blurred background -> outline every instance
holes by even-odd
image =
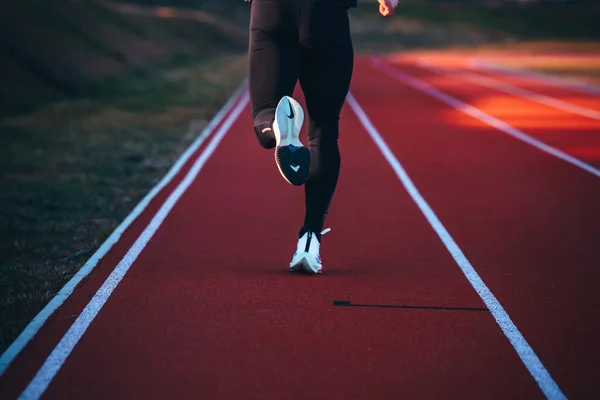
[[[107,95],[123,88],[122,82],[116,82],[127,74],[140,77],[160,65],[180,66],[186,63],[243,52],[246,48],[249,7],[243,0],[117,0],[108,1],[22,0],[6,2],[0,17],[2,44],[0,85],[3,116],[29,110],[48,101],[82,95]],[[598,1],[587,0],[402,0],[396,14],[390,19],[379,18],[374,0],[361,0],[359,8],[350,11],[357,50],[362,51],[388,51],[418,48],[436,48],[461,45],[504,44],[526,41],[596,40],[600,34]]]
[[[241,0],[113,0],[109,1],[73,0],[6,0],[0,14],[0,349],[2,352],[27,323],[73,275],[136,204],[163,175],[245,78],[250,5]],[[440,57],[464,54],[493,58],[495,63],[549,73],[591,83],[600,83],[600,5],[595,0],[403,0],[391,19],[379,16],[376,1],[359,0],[359,8],[349,10],[357,54],[426,52]]]

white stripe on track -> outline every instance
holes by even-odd
[[[434,65],[427,61],[421,61],[416,64],[422,67],[440,74],[458,78],[471,82],[475,84],[493,89],[550,107],[596,120],[600,120],[600,111],[595,110],[580,106],[555,98],[541,94],[485,76],[473,73],[461,71],[454,71]]]
[[[422,196],[399,161],[389,148],[354,97],[349,93],[347,101],[373,140],[388,162],[411,197],[424,215],[472,286],[486,305],[519,356],[548,399],[567,399],[545,367],[514,324],[505,310],[477,273],[460,248],[438,218],[432,209]]]
[[[395,69],[375,58],[371,58],[371,63],[373,67],[410,86],[439,100],[446,104],[475,118],[495,128],[544,152],[578,167],[600,178],[600,170],[584,162],[542,142],[534,138],[498,119],[435,88],[427,83]]]
[[[578,91],[597,96],[600,95],[600,86],[592,84],[572,80],[543,73],[521,69],[502,66],[487,62],[478,60],[474,60],[468,63],[471,68],[490,71],[507,75],[519,76],[528,78],[535,81],[551,86],[555,86],[562,87]]]
[[[249,99],[248,93],[245,91],[242,98],[195,162],[185,177],[169,196],[144,230],[93,297],[48,357],[19,398],[23,400],[39,399],[47,388],[89,326],[134,262],[156,232],[177,202],[194,180],[225,135],[248,103]]]
[[[63,287],[55,296],[33,319],[0,357],[0,377],[4,373],[10,364],[26,345],[37,333],[47,320],[64,302],[70,296],[77,285],[95,268],[98,263],[120,238],[124,232],[131,224],[145,209],[154,198],[175,176],[193,154],[197,150],[235,104],[246,87],[246,79],[240,86],[193,143],[186,150],[168,172],[135,207],[132,211],[79,270]]]

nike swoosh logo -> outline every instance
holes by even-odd
[[[299,170],[300,166],[298,165],[294,166],[290,165],[290,166],[294,172],[297,172]]]
[[[290,114],[289,112],[288,116],[287,114],[288,118],[292,119],[294,118],[294,114],[291,104],[288,99],[288,104]]]

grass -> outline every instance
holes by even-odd
[[[483,4],[477,4],[445,2],[417,3],[401,2],[396,12],[403,17],[433,24],[469,28],[484,32],[498,33],[504,35],[510,35],[523,40],[592,40],[600,38],[600,25],[597,21],[600,17],[600,5],[591,2],[582,4],[541,3],[527,4],[510,3],[497,6],[487,6]]]
[[[35,23],[46,26],[55,31],[63,31],[67,34],[77,38],[83,42],[89,49],[93,49],[100,54],[111,58],[119,62],[125,61],[125,56],[121,53],[107,46],[101,41],[88,34],[84,27],[74,22],[56,10],[50,2],[34,2],[35,6],[35,12],[30,12],[26,14]],[[99,5],[91,4],[87,6],[98,12]],[[105,10],[103,16],[106,17],[107,12]]]
[[[146,32],[132,24],[120,15],[116,13],[112,12],[102,5],[91,2],[88,5],[89,9],[96,13],[100,17],[102,18],[123,30],[143,38],[147,38]]]
[[[365,54],[395,52],[406,50],[429,48],[427,49],[445,48],[458,45],[469,46],[474,46],[489,42],[490,39],[476,32],[442,25],[438,26],[432,26],[417,20],[408,19],[402,12],[397,12],[393,17],[385,18],[380,15],[377,7],[374,3],[364,2],[359,2],[358,8],[349,9],[354,47],[357,53]]]
[[[190,66],[153,72],[145,77],[129,77],[114,81],[101,96],[58,103],[39,110],[32,114],[5,120],[0,125],[0,141],[4,144],[0,161],[0,311],[0,351],[4,350],[31,319],[62,287],[147,192],[164,174],[245,77],[245,56],[229,56],[206,61]]]

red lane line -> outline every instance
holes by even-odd
[[[600,277],[600,253],[596,250],[600,231],[600,187],[596,178],[504,135],[498,135],[493,128],[475,120],[469,123],[453,124],[454,112],[441,102],[372,70],[368,65],[358,64],[357,69],[363,91],[355,90],[356,98],[371,99],[364,107],[374,120],[391,122],[380,127],[381,132],[423,193],[473,264],[479,266],[481,276],[498,298],[567,396],[588,397],[598,390],[597,378],[600,370],[596,361],[600,356],[596,338],[600,335],[600,315],[595,311],[600,305],[594,286]],[[401,111],[407,115],[420,114],[423,118],[389,118]],[[398,102],[398,96],[412,99],[408,102]],[[432,127],[437,121],[438,129]]]
[[[244,113],[199,177],[182,198],[83,337],[46,393],[48,397],[143,397],[147,398],[184,397],[200,393],[203,398],[323,398],[474,397],[539,396],[539,391],[488,313],[423,312],[332,307],[332,300],[345,299],[362,303],[479,307],[483,306],[417,209],[354,116],[345,110],[341,119],[343,166],[339,187],[327,222],[334,230],[323,240],[324,276],[292,276],[286,271],[303,217],[303,190],[291,187],[279,177],[271,154],[259,149],[250,127],[250,112]],[[492,374],[496,365],[507,371],[503,374]],[[241,164],[244,176],[231,170]],[[237,154],[234,165],[229,154]]]
[[[0,379],[0,393],[13,393],[17,397],[16,391],[23,389],[45,359],[92,297],[146,226],[169,195],[187,173],[194,161],[206,146],[207,140],[199,146],[173,177],[148,204],[143,211],[127,228],[122,235],[105,256],[101,258],[91,273],[80,282],[73,293],[45,323],[40,330],[15,359]],[[207,139],[219,128],[230,113],[231,109],[224,115],[224,119],[209,132]],[[241,95],[233,105],[232,110],[240,100]]]
[[[440,75],[417,66],[397,63],[396,67],[401,71],[428,83],[444,92],[497,118],[539,140],[597,168],[600,167],[600,122],[554,109],[490,89],[460,80],[453,77]],[[480,123],[469,116],[458,113],[449,113],[447,122],[467,128]]]

